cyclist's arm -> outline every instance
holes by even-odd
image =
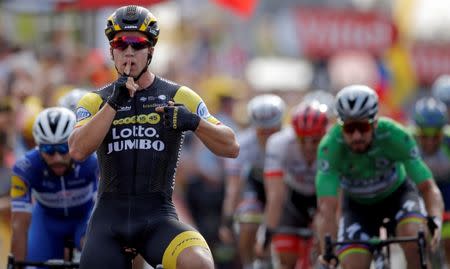
[[[236,208],[239,202],[240,196],[243,186],[243,182],[239,175],[227,175],[225,183],[226,184],[225,191],[225,196],[223,204],[222,212],[222,216],[226,222],[231,222]],[[228,225],[231,223],[227,223]]]
[[[236,158],[239,153],[239,145],[236,139],[235,134],[232,129],[222,124],[213,124],[203,119],[202,119],[198,127],[195,132],[196,136],[200,139],[205,146],[214,153],[219,156],[232,158]]]
[[[317,206],[318,211],[316,216],[317,226],[318,233],[320,241],[320,251],[323,253],[325,247],[324,238],[326,235],[330,235],[335,240],[338,226],[337,224],[336,213],[338,209],[338,198],[334,196],[324,196],[318,198],[318,208]]]
[[[21,261],[25,260],[27,252],[28,231],[31,220],[31,212],[12,212],[12,217],[11,221],[12,225],[11,251],[14,256],[16,260],[21,260]]]
[[[405,132],[403,135],[400,133],[395,135],[395,139],[402,139],[404,140],[395,142],[402,142],[394,150],[400,154],[407,174],[417,186],[424,200],[427,211],[430,216],[435,216],[441,219],[443,214],[444,206],[442,196],[433,178],[433,176],[430,170],[421,157],[415,140],[409,133]]]
[[[265,223],[267,228],[272,230],[276,229],[279,223],[280,218],[283,207],[283,204],[286,191],[286,186],[283,180],[282,173],[270,172],[265,172],[264,179],[264,186],[266,194],[267,200],[265,208]]]
[[[219,156],[234,158],[238,157],[239,147],[234,131],[229,127],[222,124],[209,113],[206,105],[199,95],[189,88],[185,86],[181,86],[177,91],[173,99],[175,103],[184,104],[191,113],[196,113],[201,119],[199,125],[195,131],[196,136],[200,139],[205,146],[214,153]]]
[[[77,110],[77,124],[69,138],[70,156],[77,161],[81,161],[85,159],[97,149],[104,139],[117,112],[109,105],[105,105],[99,110],[102,100],[100,96],[94,93],[87,93],[79,102]]]
[[[35,174],[28,158],[22,158],[16,162],[13,168],[14,175],[11,178],[11,187],[10,191],[11,201],[11,224],[12,228],[11,247],[11,252],[17,260],[24,260],[27,252],[28,230],[31,220],[32,210],[31,187],[30,181],[33,177],[29,176]]]
[[[318,151],[317,165],[318,169],[315,180],[316,190],[316,194],[318,198],[317,207],[318,205],[317,220],[317,226],[320,242],[320,248],[323,253],[324,249],[324,238],[328,233],[332,238],[336,238],[337,228],[338,226],[336,217],[339,209],[338,204],[339,176],[339,172],[336,167],[336,165],[339,161],[339,155],[336,148],[330,146],[336,145],[329,141],[326,136],[321,142]]]
[[[439,189],[433,179],[429,179],[417,185],[418,188],[424,200],[427,211],[429,216],[433,216],[438,217],[442,222],[442,217],[444,210],[444,205],[441,193]]]

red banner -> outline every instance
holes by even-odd
[[[347,50],[362,50],[377,54],[382,53],[394,43],[397,36],[397,29],[390,18],[374,12],[359,12],[347,10],[322,9],[306,8],[299,8],[296,12],[296,23],[298,31],[297,33],[300,41],[302,52],[306,55],[312,57],[326,57],[338,51]]]
[[[412,47],[411,52],[412,60],[414,69],[417,77],[419,81],[423,84],[427,85],[431,85],[438,76],[442,74],[450,74],[450,44],[435,45],[431,44],[417,44]]]

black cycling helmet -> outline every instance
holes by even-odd
[[[141,32],[146,35],[148,39],[152,44],[152,46],[155,46],[157,42],[160,30],[159,29],[156,17],[147,9],[143,7],[134,5],[130,5],[121,7],[116,10],[109,16],[107,20],[107,24],[105,30],[105,34],[110,42],[118,32],[125,31],[137,31]]]

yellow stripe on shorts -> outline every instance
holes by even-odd
[[[192,246],[198,246],[202,247],[206,249],[211,253],[207,243],[201,234],[195,231],[186,231],[179,234],[171,241],[169,245],[166,249],[163,256],[162,263],[164,269],[176,269],[176,265],[177,259],[180,253],[185,249]]]

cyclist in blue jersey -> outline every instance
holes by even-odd
[[[64,241],[70,239],[74,241],[76,247],[81,248],[82,238],[85,233],[88,220],[94,204],[94,198],[97,190],[98,166],[95,155],[91,155],[82,162],[73,161],[70,156],[67,141],[76,121],[75,113],[61,106],[44,109],[38,116],[33,126],[33,135],[38,147],[29,151],[14,164],[11,187],[12,232],[11,251],[17,260],[38,261],[45,261],[51,259],[64,259]]]
[[[448,122],[448,112],[444,103],[434,98],[425,97],[418,100],[415,105],[414,112],[414,124],[413,132],[416,138],[423,159],[432,172],[443,198],[445,209],[445,213],[443,218],[442,233],[442,241],[446,256],[445,254],[447,264],[450,265],[450,219],[446,216],[450,215],[450,146],[448,142],[450,138],[447,122]]]

